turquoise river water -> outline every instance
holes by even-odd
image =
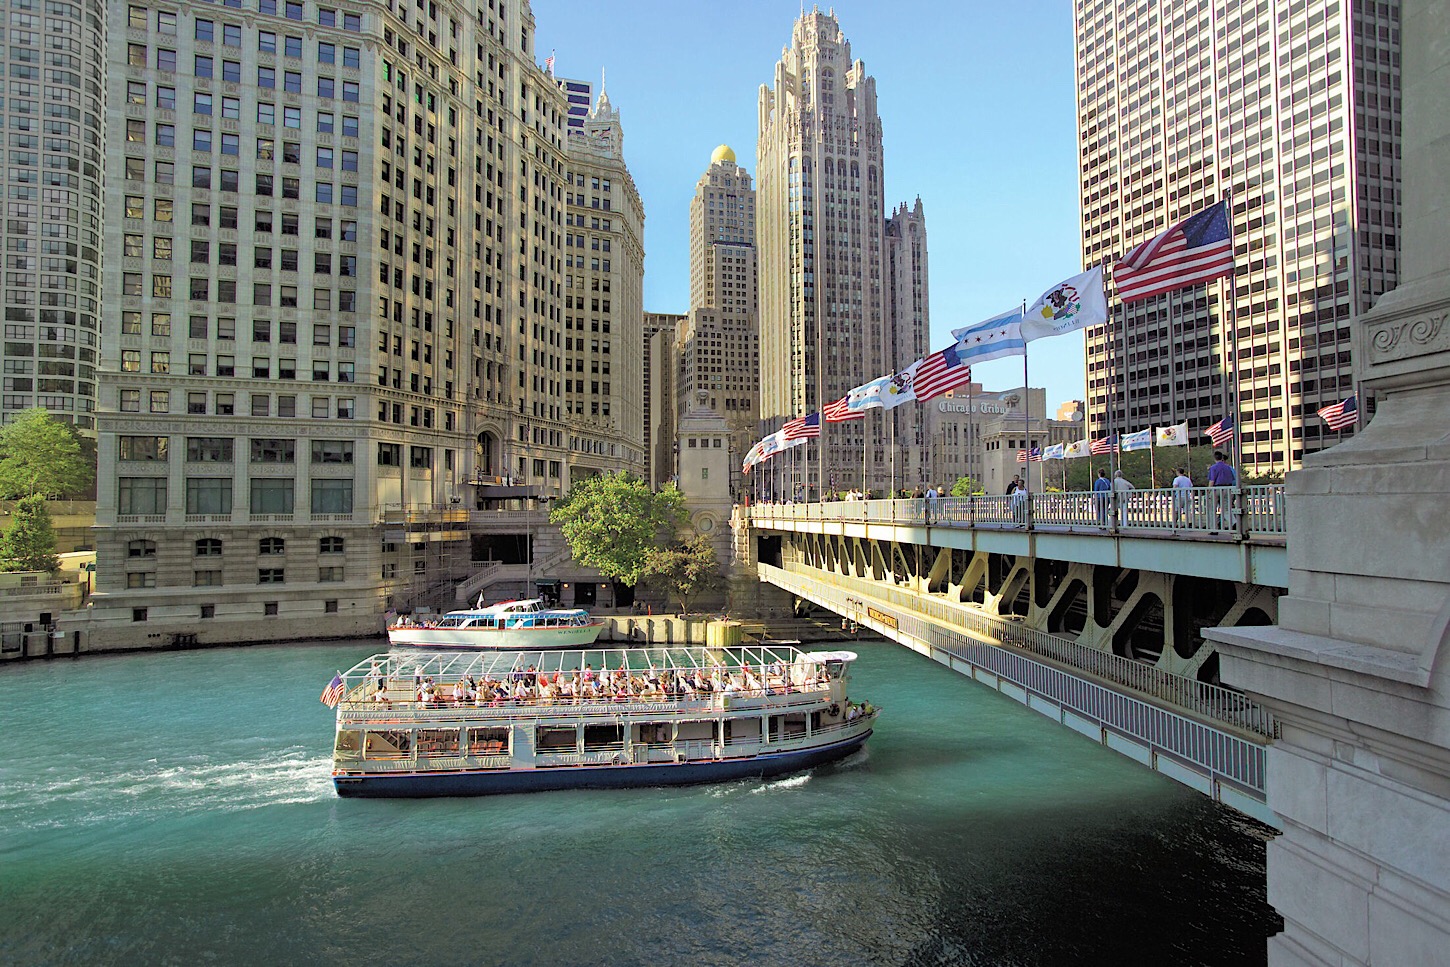
[[[258,647],[36,662],[0,669],[0,964],[750,964],[855,965],[1250,964],[1263,962],[1265,938],[1279,926],[1264,897],[1264,828],[894,644],[861,641],[851,691],[885,709],[869,748],[842,763],[784,779],[664,790],[585,791],[452,800],[338,800],[328,782],[333,716],[317,699],[333,672],[381,649],[379,642]]]

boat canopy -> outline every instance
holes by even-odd
[[[813,651],[800,654],[799,660],[805,662],[823,663],[830,662],[850,662],[857,659],[857,654],[849,651],[841,651],[819,652]]]

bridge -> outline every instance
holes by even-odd
[[[1265,804],[1265,746],[1278,732],[1273,717],[1218,679],[1218,654],[1202,633],[1204,627],[1271,624],[1277,617],[1277,598],[1289,585],[1283,486],[1242,488],[1206,488],[757,505],[739,510],[736,526],[750,528],[749,556],[762,580],[841,615],[845,629],[866,628],[912,648],[1118,751],[1266,822],[1274,821]]]

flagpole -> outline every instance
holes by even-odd
[[[1024,447],[1026,451],[1025,482],[1028,491],[1032,492],[1031,481],[1031,452],[1032,446],[1030,440],[1030,391],[1028,371],[1028,356],[1025,338],[1023,344],[1023,383]],[[1021,319],[1025,323],[1028,304],[1024,298],[1022,305],[1022,312]]]
[[[1230,356],[1233,397],[1233,439],[1234,453],[1238,464],[1237,473],[1237,482],[1241,483],[1245,460],[1242,445],[1240,390],[1237,368],[1236,295],[1236,263],[1234,272],[1229,275],[1228,292],[1229,298],[1228,311],[1229,345],[1225,347]],[[1226,210],[1232,253],[1236,262],[1236,234],[1233,205],[1233,191],[1231,186],[1225,193]]]

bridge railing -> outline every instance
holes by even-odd
[[[1023,623],[983,613],[965,604],[874,581],[829,573],[799,562],[787,561],[781,570],[875,598],[991,639],[1081,670],[1194,713],[1269,738],[1277,737],[1278,726],[1271,714],[1232,689],[1164,671],[1155,666],[1084,645],[1064,637],[1026,627]]]
[[[1015,529],[1049,528],[1112,534],[1149,531],[1156,536],[1187,538],[1214,536],[1231,539],[1280,539],[1287,533],[1283,484],[1239,488],[1209,487],[1000,495],[753,505],[748,513],[758,521],[817,520],[950,527]]]

